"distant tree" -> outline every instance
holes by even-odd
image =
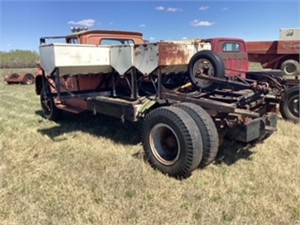
[[[13,51],[6,52],[0,51],[0,68],[34,68],[36,65],[36,61],[37,61],[39,57],[38,53],[34,51],[24,50],[11,50]]]

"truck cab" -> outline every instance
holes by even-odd
[[[249,66],[248,56],[245,43],[243,39],[231,38],[211,38],[207,40],[211,43],[212,49],[212,50],[221,56],[224,62],[226,71],[226,74],[230,76],[239,76],[243,78],[247,77],[246,76],[246,72],[248,72]]]
[[[72,29],[72,34],[64,36],[60,36],[44,37],[40,38],[40,45],[45,45],[52,41],[57,42],[59,39],[62,43],[78,45],[79,44],[105,45],[129,45],[144,44],[145,42],[143,38],[143,34],[138,32],[122,31],[100,30],[88,30],[77,28]],[[39,60],[37,63],[37,74],[35,84],[35,90],[38,95],[41,93],[42,85],[42,74],[43,76],[42,67]],[[65,80],[67,86],[74,86],[73,83],[77,83],[78,81],[74,82],[74,78],[70,78],[67,80]],[[81,83],[93,83],[97,86],[98,81],[93,80],[93,78],[90,78],[89,81],[85,81]],[[80,77],[79,79],[85,79]],[[81,89],[85,89],[83,86]]]
[[[143,34],[138,32],[122,31],[100,30],[78,30],[80,31],[75,30],[72,34],[65,36],[48,37],[44,37],[40,39],[40,43],[42,44],[46,42],[46,39],[59,39],[57,38],[65,39],[64,41],[65,43],[76,44],[87,44],[104,45],[108,44],[109,45],[116,44],[114,45],[127,44],[141,44],[145,43],[144,39],[143,38]]]

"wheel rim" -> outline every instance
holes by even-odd
[[[295,72],[297,68],[296,67],[294,64],[290,63],[291,64],[287,64],[285,68],[285,73],[287,74],[291,74]]]
[[[299,108],[300,107],[299,102],[299,97],[297,96],[293,96],[295,97],[290,98],[288,102],[288,108],[291,114],[294,116],[299,118],[300,117]]]
[[[154,126],[151,130],[150,135],[150,146],[154,155],[155,158],[161,163],[167,166],[174,165],[179,158],[180,152],[180,147],[179,140],[174,130],[169,126],[165,124],[161,123],[159,123]]]
[[[202,87],[206,87],[210,85],[212,82],[208,80],[203,79],[199,76],[204,75],[211,77],[215,76],[214,75],[214,68],[211,62],[205,59],[199,59],[198,62],[197,60],[193,66],[193,71],[194,75],[197,80],[198,84]]]
[[[25,84],[32,84],[34,79],[32,76],[28,75],[26,75],[25,80]]]

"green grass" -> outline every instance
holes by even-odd
[[[251,147],[239,148],[231,143],[227,144],[225,155],[220,164],[212,164],[203,170],[196,170],[190,178],[181,181],[168,177],[153,169],[143,159],[143,152],[139,137],[139,125],[127,123],[123,124],[117,119],[104,116],[94,116],[90,113],[78,115],[65,114],[65,119],[58,123],[48,121],[41,116],[39,97],[34,94],[34,85],[7,85],[2,79],[7,71],[1,72],[0,79],[0,219],[0,224],[227,224],[300,224],[300,185],[299,140],[300,126],[280,120],[278,130],[264,142]]]

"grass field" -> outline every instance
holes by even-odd
[[[154,170],[143,159],[143,152],[139,137],[139,124],[121,123],[119,120],[104,116],[93,116],[89,113],[80,116],[65,114],[65,119],[58,123],[48,121],[41,116],[39,97],[34,94],[34,85],[8,85],[2,80],[8,71],[1,70],[0,79],[0,224],[227,224],[246,224],[287,225],[300,224],[300,145],[299,140],[300,126],[280,120],[278,130],[271,137],[255,146],[240,147],[227,142],[224,158],[217,164],[212,164],[203,170],[197,170],[188,179],[180,181],[166,176]]]

